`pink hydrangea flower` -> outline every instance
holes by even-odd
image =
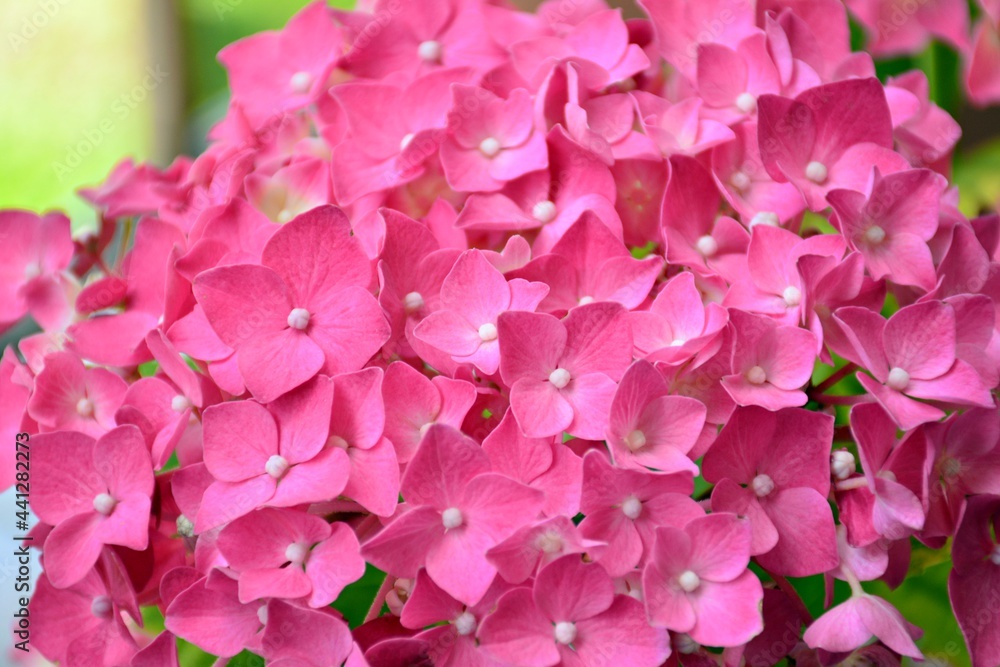
[[[726,512],[694,518],[682,527],[662,526],[656,529],[656,539],[642,578],[643,592],[648,618],[653,625],[689,635],[695,642],[713,646],[737,646],[744,643],[762,630],[762,620],[760,608],[763,592],[760,582],[748,569],[751,540],[751,530],[748,521]]]
[[[626,595],[616,595],[610,578],[597,564],[584,564],[577,556],[566,556],[550,564],[540,572],[531,589],[517,587],[499,599],[496,611],[483,622],[478,635],[485,651],[506,663],[548,667],[569,662],[589,667],[620,661],[624,664],[653,667],[662,663],[671,654],[667,632],[649,626],[645,620],[640,603]]]

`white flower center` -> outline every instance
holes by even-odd
[[[995,545],[989,557],[991,561],[994,565],[1000,566],[1000,545]]]
[[[735,105],[739,110],[745,114],[751,114],[757,109],[757,101],[754,95],[748,92],[744,92],[737,96],[735,101]]]
[[[175,522],[178,535],[185,537],[192,537],[194,534],[194,525],[192,521],[182,514],[177,517]]]
[[[471,634],[475,631],[477,624],[475,616],[468,611],[463,611],[453,622],[456,631],[459,636],[466,636]]]
[[[113,608],[110,598],[106,596],[99,596],[92,599],[91,611],[94,616],[100,618],[108,618],[111,616]]]
[[[289,222],[294,219],[295,215],[290,209],[284,208],[277,215],[277,222],[281,224],[285,224]]]
[[[42,271],[41,267],[38,262],[31,262],[26,265],[24,272],[24,277],[26,281],[30,281],[37,277],[41,275]]]
[[[627,447],[632,451],[638,450],[645,446],[647,442],[645,434],[640,430],[634,430],[627,434],[624,440]]]
[[[433,420],[422,425],[419,430],[419,434],[422,439],[426,434],[430,428],[435,422]]]
[[[422,296],[419,292],[410,292],[404,296],[403,303],[405,311],[411,314],[421,309],[426,304]]]
[[[685,570],[678,578],[678,583],[685,592],[694,592],[700,585],[700,578],[693,570]]]
[[[558,533],[553,531],[549,531],[540,535],[536,541],[536,547],[541,551],[547,554],[553,554],[561,552],[563,548],[563,541],[562,536]]]
[[[738,190],[743,191],[750,187],[751,183],[750,177],[744,171],[735,171],[730,178],[730,184]]]
[[[266,604],[262,604],[257,610],[257,614],[259,622],[263,625],[267,625],[268,619],[268,613]]]
[[[686,340],[681,338],[677,338],[670,342],[669,347],[679,347],[683,345],[687,342]]]
[[[675,640],[678,651],[683,654],[688,655],[695,653],[699,648],[701,646],[688,635],[683,633],[675,635]]]
[[[557,216],[557,209],[555,203],[549,200],[544,200],[535,204],[532,210],[533,217],[539,222],[543,224],[550,222]]]
[[[94,412],[94,403],[89,399],[85,397],[77,401],[76,412],[82,417],[91,417]]]
[[[790,285],[784,289],[782,295],[787,307],[794,307],[800,304],[802,295],[800,289],[794,286]]]
[[[346,450],[349,446],[348,441],[342,437],[338,435],[333,435],[328,438],[327,445],[329,447],[334,447]]]
[[[495,137],[488,137],[483,139],[479,146],[480,153],[489,158],[495,157],[501,151],[501,144]]]
[[[695,246],[698,252],[705,257],[712,257],[717,253],[719,248],[718,243],[711,235],[704,235],[697,240]]]
[[[304,71],[300,71],[291,76],[289,83],[290,87],[293,92],[300,95],[308,93],[313,83],[313,76],[311,73]]]
[[[569,645],[576,639],[577,631],[575,624],[571,622],[562,621],[555,624],[554,631],[555,640],[559,643],[565,645]]]
[[[898,391],[903,391],[908,387],[910,379],[909,373],[900,367],[895,367],[890,370],[888,377],[887,384],[891,389]]]
[[[558,389],[563,389],[569,384],[571,377],[570,372],[562,368],[557,368],[551,372],[548,379],[550,383]]]
[[[272,455],[267,461],[265,465],[265,472],[272,477],[276,479],[282,478],[285,474],[290,466],[289,462],[283,457],[279,455]]]
[[[962,464],[957,458],[947,457],[942,461],[941,469],[943,476],[947,479],[953,479],[961,473],[962,469]]]
[[[300,543],[292,543],[286,548],[285,556],[289,562],[298,565],[305,563],[309,556],[310,550],[307,545]]]
[[[775,489],[775,484],[773,480],[769,475],[763,474],[758,474],[752,481],[751,486],[756,496],[760,498],[765,497],[771,493]]]
[[[642,504],[640,500],[634,496],[631,496],[622,503],[621,508],[624,515],[630,519],[635,520],[641,515],[642,509]]]
[[[111,515],[117,504],[117,500],[107,493],[101,493],[96,496],[93,501],[93,506],[96,512],[102,515],[107,516]]]
[[[828,169],[823,163],[816,161],[810,161],[805,168],[805,174],[806,178],[815,183],[822,183],[827,179],[828,173]]]
[[[831,454],[831,472],[834,477],[839,480],[844,480],[850,477],[856,470],[855,458],[851,452],[846,450],[837,450]]]
[[[310,319],[310,315],[309,311],[303,308],[294,308],[289,314],[287,320],[289,327],[299,330],[304,330],[308,327]]]
[[[486,323],[479,326],[478,333],[482,342],[489,342],[497,339],[498,335],[498,331],[496,325],[492,323]]]
[[[407,133],[402,139],[400,145],[400,151],[405,150],[409,146],[412,141],[414,137],[414,133]]]
[[[873,225],[867,229],[864,234],[864,238],[869,244],[876,245],[880,244],[885,240],[886,234],[885,230],[880,225]]]
[[[595,302],[595,298],[589,295],[581,296],[578,301],[578,305],[588,305]]]
[[[182,412],[193,406],[191,402],[185,395],[175,395],[171,401],[171,409],[175,412]]]
[[[747,371],[745,376],[748,381],[749,382],[754,385],[762,385],[766,380],[766,371],[760,366],[754,366]]]
[[[752,228],[758,225],[762,225],[775,227],[780,225],[780,219],[776,213],[771,211],[760,211],[753,216],[748,227]]]
[[[428,41],[421,42],[418,47],[418,56],[423,60],[427,62],[438,62],[441,58],[443,49],[441,43],[435,40],[426,40]]]
[[[462,525],[464,519],[461,510],[456,507],[451,507],[446,509],[442,513],[442,523],[446,530],[457,528]]]

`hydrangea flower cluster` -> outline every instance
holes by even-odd
[[[99,232],[74,240],[65,216],[3,212],[0,319],[7,327],[28,314],[42,327],[0,361],[0,431],[33,433],[34,476],[30,496],[45,569],[31,603],[35,645],[48,658],[69,666],[178,666],[177,637],[225,660],[247,650],[278,667],[771,665],[791,655],[798,665],[921,658],[919,629],[861,582],[904,583],[913,538],[929,548],[952,547],[951,601],[977,667],[1000,663],[995,603],[1000,592],[1000,418],[994,393],[1000,381],[1000,222],[995,214],[969,220],[958,211],[946,164],[960,132],[953,118],[928,100],[926,78],[917,71],[879,83],[870,54],[849,49],[847,9],[837,1],[644,0],[648,19],[626,20],[599,0],[549,0],[534,14],[483,0],[377,1],[349,13],[313,2],[280,31],[253,36],[222,50],[233,100],[204,154],[161,170],[127,161],[85,196],[102,214]],[[919,14],[894,32],[876,28],[897,2],[847,2],[880,54],[918,48],[934,35],[970,48],[969,92],[977,100],[998,98],[997,2],[986,2],[973,49],[964,1],[913,3]],[[352,629],[336,607],[367,570],[387,573],[364,623]],[[825,577],[826,610],[810,612],[787,577]],[[165,630],[144,628],[142,607],[160,611]]]

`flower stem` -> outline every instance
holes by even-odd
[[[853,362],[849,362],[844,366],[836,371],[823,381],[811,390],[810,394],[820,395],[826,392],[849,374],[858,368]]]
[[[393,584],[390,575],[386,575],[376,594],[363,622],[366,623],[379,617],[387,595]]]
[[[868,394],[846,395],[816,394],[810,394],[810,398],[815,401],[825,405],[853,405],[867,400]]]

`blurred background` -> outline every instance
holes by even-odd
[[[205,132],[223,116],[227,104],[226,77],[215,56],[223,46],[257,31],[279,28],[307,2],[299,0],[0,0],[0,208],[63,209],[69,213],[77,230],[93,223],[95,214],[74,195],[79,188],[99,183],[116,163],[126,156],[164,166],[180,153],[195,155],[203,149]],[[954,179],[962,191],[962,208],[970,216],[1000,200],[1000,110],[982,111],[967,106],[960,95],[961,62],[955,52],[936,42],[923,53],[878,64],[883,78],[916,67],[926,71],[932,82],[932,98],[960,121],[965,134],[955,157]],[[875,583],[871,590],[892,600],[910,621],[924,628],[926,635],[920,643],[930,665],[968,665],[967,653],[947,602],[948,553],[927,551],[915,544],[911,576],[897,592]],[[822,605],[822,580],[795,582],[816,612]],[[7,619],[13,596],[6,587],[0,595],[0,615]],[[330,4],[348,9],[353,0],[334,0]],[[618,2],[629,14],[636,15],[634,3]],[[2,496],[0,507],[12,506],[13,500]],[[4,570],[0,577],[8,582],[12,572]],[[203,662],[189,654],[188,665]],[[854,30],[857,45],[863,39],[859,30]],[[0,664],[8,648],[0,646]]]

